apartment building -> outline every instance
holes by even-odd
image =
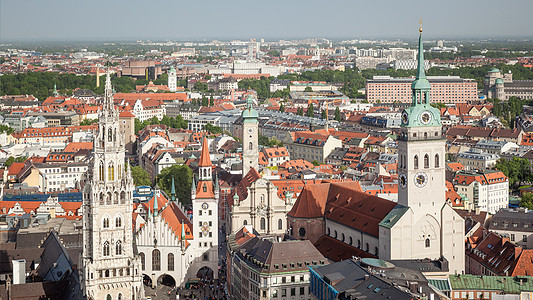
[[[465,103],[469,101],[473,101],[478,99],[477,92],[477,82],[473,79],[464,79],[457,76],[426,76],[431,85],[431,101],[443,103]],[[412,103],[412,95],[411,84],[415,78],[396,78],[388,76],[374,76],[372,80],[367,80],[366,85],[366,94],[367,100],[371,103]]]
[[[509,201],[509,180],[501,171],[489,170],[485,170],[467,171],[463,170],[458,172],[457,172],[453,180],[453,184],[457,193],[465,195],[463,199],[465,209],[474,209],[478,208],[482,211],[486,211],[492,214],[496,214],[500,209],[508,207]]]

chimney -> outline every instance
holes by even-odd
[[[369,274],[365,274],[364,276],[364,280],[367,281],[369,278]]]
[[[26,283],[25,268],[26,261],[23,259],[19,259],[21,260],[12,260],[13,278],[13,284],[22,284]]]
[[[475,209],[475,214],[478,215],[480,214],[480,208],[477,206]]]

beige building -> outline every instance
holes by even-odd
[[[342,147],[342,141],[339,139],[331,135],[326,130],[322,129],[321,130],[311,131],[287,132],[286,147],[290,154],[291,159],[304,159],[310,162],[315,161],[315,160],[322,164],[326,158],[335,148]]]
[[[524,99],[529,100],[533,99],[533,80],[513,80],[513,75],[511,72],[502,74],[499,69],[494,68],[485,76],[484,85],[484,94],[486,94],[488,98],[497,98],[501,100],[509,100],[510,97],[516,97],[520,99]]]
[[[501,157],[497,154],[483,152],[479,149],[470,149],[469,151],[461,152],[457,154],[457,161],[464,166],[466,170],[485,169],[490,169],[495,166],[497,161]]]

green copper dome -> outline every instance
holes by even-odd
[[[501,71],[499,69],[495,68],[492,69],[488,72],[491,73],[498,73]]]
[[[502,79],[501,78],[497,78],[495,82],[495,84],[503,84],[504,83]]]
[[[252,123],[257,122],[258,114],[258,113],[253,107],[253,99],[250,93],[247,98],[247,106],[243,111],[241,115],[243,118],[245,123]]]

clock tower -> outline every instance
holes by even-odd
[[[253,100],[251,95],[248,95],[247,100],[247,106],[242,113],[243,122],[242,155],[243,166],[242,175],[243,177],[247,175],[251,168],[255,168],[258,172],[258,161],[259,157],[258,140],[258,113],[253,107]]]
[[[412,105],[402,112],[400,134],[398,138],[398,163],[399,185],[398,203],[410,207],[414,212],[429,213],[436,217],[445,201],[445,137],[443,136],[439,110],[430,105],[430,84],[425,75],[422,36],[420,28],[418,59],[418,65],[416,78],[412,84]]]
[[[210,267],[214,272],[215,279],[217,278],[218,260],[218,231],[219,227],[218,218],[218,203],[219,197],[218,186],[218,182],[213,183],[212,171],[213,167],[210,159],[207,139],[203,138],[201,153],[198,165],[198,185],[194,186],[195,183],[193,178],[193,188],[191,194],[193,209],[193,220],[192,218],[194,243],[197,243],[195,249],[195,257],[198,263],[194,265],[198,268],[204,266]],[[197,269],[192,274],[196,274]]]

